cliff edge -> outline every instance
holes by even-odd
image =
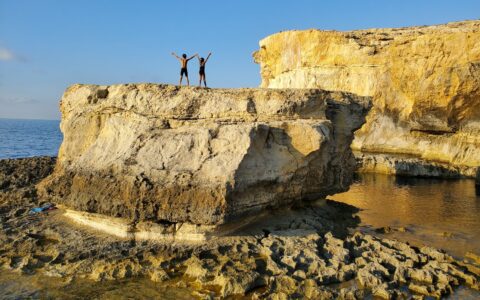
[[[283,206],[302,199],[312,199],[347,190],[356,164],[350,148],[354,131],[362,126],[370,106],[369,98],[342,92],[329,92],[317,89],[204,89],[151,84],[123,84],[108,86],[86,85],[73,85],[66,90],[60,104],[62,114],[61,129],[64,135],[54,173],[39,185],[40,194],[70,209],[128,219],[135,222],[144,221],[217,225],[272,207]]]
[[[280,32],[260,40],[260,48],[254,55],[255,60],[261,66],[262,87],[275,88],[318,88],[335,91],[345,91],[364,96],[372,96],[373,108],[368,116],[366,125],[356,132],[352,149],[367,152],[408,155],[433,165],[436,169],[445,168],[464,176],[474,177],[480,160],[480,21],[466,21],[441,25],[404,28],[362,30],[345,32],[313,30]],[[400,166],[396,161],[387,159],[389,166],[382,171],[395,172],[394,168]],[[409,170],[410,173],[419,172],[424,175],[420,170]],[[375,167],[370,161],[369,166]]]

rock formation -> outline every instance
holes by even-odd
[[[288,204],[301,199],[311,199],[346,190],[350,184],[355,162],[350,147],[354,131],[361,127],[370,106],[369,98],[342,92],[329,92],[317,89],[310,90],[230,89],[203,89],[150,84],[124,84],[111,86],[75,85],[68,88],[61,101],[62,122],[61,127],[64,136],[54,173],[39,185],[40,193],[55,202],[75,210],[130,219],[133,223],[143,221],[216,225],[270,208]]]
[[[345,32],[312,30],[283,32],[272,35],[260,41],[260,50],[254,53],[255,60],[261,66],[262,87],[277,88],[319,88],[335,91],[345,91],[373,98],[373,108],[368,116],[366,125],[356,132],[353,149],[368,152],[409,155],[420,160],[423,165],[435,162],[431,169],[436,169],[439,163],[447,172],[460,172],[456,175],[474,176],[480,161],[480,21],[466,21],[442,25],[392,29],[376,29]],[[392,173],[398,172],[391,164],[376,166],[376,171],[382,169]]]
[[[26,299],[35,298],[92,298],[93,293],[97,298],[129,298],[208,299],[228,298],[263,299],[440,299],[449,295],[455,299],[472,299],[479,294],[472,289],[480,290],[480,257],[474,253],[467,253],[463,259],[457,260],[440,250],[391,239],[388,235],[390,229],[383,231],[387,236],[375,236],[359,232],[350,232],[359,224],[358,209],[343,203],[323,199],[306,203],[294,209],[284,208],[265,213],[233,235],[218,236],[207,243],[188,243],[149,241],[135,242],[138,236],[129,236],[124,239],[75,226],[66,221],[63,209],[46,211],[38,215],[29,215],[29,210],[39,205],[43,200],[32,196],[36,190],[34,184],[52,170],[54,159],[38,157],[25,159],[0,160],[0,179],[9,184],[0,186],[0,280],[2,298]],[[155,285],[137,283],[147,278],[156,281]],[[457,286],[470,293],[456,293]],[[171,296],[181,291],[186,293],[182,296]],[[42,274],[53,278],[37,278]],[[138,292],[135,288],[146,289]]]

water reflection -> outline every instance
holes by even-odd
[[[392,235],[397,238],[421,244],[423,243],[444,249],[456,256],[462,256],[469,250],[480,254],[480,196],[473,180],[448,180],[417,178],[399,177],[376,174],[360,174],[348,192],[332,196],[332,199],[353,205],[363,209],[359,214],[364,228],[370,229],[387,226],[397,227],[405,227],[408,232],[396,232]]]
[[[185,288],[173,288],[160,283],[155,283],[146,278],[132,278],[120,280],[99,282],[83,279],[77,279],[70,281],[66,281],[61,278],[44,276],[39,274],[31,275],[23,275],[5,270],[0,271],[0,299],[99,299],[103,300],[130,299],[158,299],[173,300],[192,299],[191,291]]]

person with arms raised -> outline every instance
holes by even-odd
[[[174,52],[172,52],[172,55],[176,57],[180,62],[181,63],[181,67],[180,76],[179,85],[183,85],[182,84],[183,75],[185,75],[187,82],[187,86],[189,86],[188,70],[187,68],[188,62],[196,56],[198,56],[198,54],[195,54],[189,58],[188,59],[186,54],[182,54],[182,57],[180,57]]]
[[[197,55],[199,60],[199,66],[200,64],[199,73],[200,78],[199,81],[199,87],[201,87],[202,81],[203,78],[204,86],[207,87],[206,80],[205,70],[205,66],[208,60],[212,53],[210,52],[207,57],[206,59]]]

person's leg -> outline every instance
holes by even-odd
[[[202,79],[202,74],[199,74],[199,85],[197,86],[201,87]]]
[[[179,85],[181,86],[182,84],[183,75],[180,75]]]
[[[207,87],[206,78],[206,74],[203,74],[203,76],[204,86]]]
[[[188,87],[189,85],[189,80],[188,75],[186,75],[187,85]]]

